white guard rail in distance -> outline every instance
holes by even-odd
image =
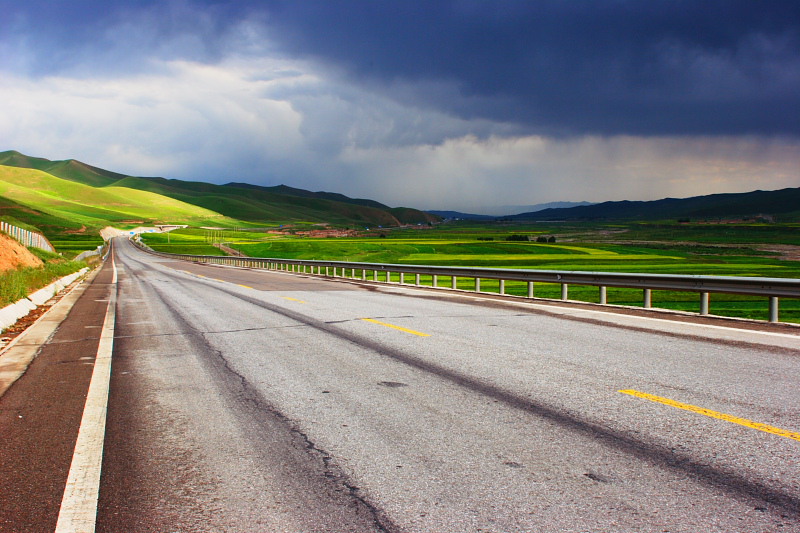
[[[623,273],[455,267],[306,260],[221,256],[202,256],[157,252],[135,242],[143,250],[159,256],[196,262],[336,277],[345,277],[345,271],[350,270],[350,279],[389,283],[393,274],[399,274],[399,284],[405,284],[405,274],[414,275],[414,282],[408,285],[420,286],[420,276],[431,276],[431,287],[446,288],[436,283],[439,276],[451,277],[450,289],[455,289],[459,278],[474,278],[475,292],[481,292],[481,279],[499,280],[499,294],[505,295],[505,281],[527,282],[527,298],[534,298],[534,283],[561,284],[561,300],[568,300],[568,285],[586,285],[599,287],[600,304],[607,305],[606,287],[642,289],[645,309],[651,307],[651,290],[660,290],[691,292],[700,294],[700,315],[709,315],[709,294],[719,293],[769,297],[769,322],[779,322],[779,298],[800,298],[800,278],[782,278],[685,275]]]
[[[27,247],[34,247],[55,253],[55,249],[46,237],[42,234],[24,229],[2,221],[0,221],[0,231],[4,232],[14,238]]]

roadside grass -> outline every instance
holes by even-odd
[[[3,272],[0,276],[0,307],[4,307],[26,297],[37,290],[42,288],[62,277],[73,273],[88,265],[84,262],[69,261],[56,254],[37,249],[31,247],[31,251],[46,263],[39,268],[29,267]]]

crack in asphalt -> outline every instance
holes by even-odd
[[[385,512],[371,502],[340,468],[331,454],[316,444],[307,433],[301,430],[296,422],[287,416],[266,400],[260,392],[249,383],[245,376],[236,371],[222,351],[214,347],[208,336],[219,332],[205,332],[196,328],[184,318],[180,309],[173,305],[160,289],[153,287],[164,305],[180,325],[188,331],[170,335],[181,335],[195,339],[200,345],[198,351],[218,362],[224,373],[234,379],[238,391],[234,393],[241,401],[249,405],[257,420],[267,414],[278,420],[290,433],[302,441],[303,448],[307,454],[321,462],[321,476],[335,487],[342,487],[347,497],[354,505],[354,511],[357,516],[366,511],[375,530],[384,533],[393,533],[401,531],[388,516]],[[240,330],[223,331],[222,333],[274,329],[281,328],[245,328]],[[200,360],[213,366],[214,362],[205,357]]]
[[[323,474],[324,478],[335,484],[345,488],[350,499],[364,506],[372,517],[376,530],[385,533],[391,533],[399,530],[391,521],[385,513],[366,499],[361,493],[360,488],[353,484],[337,464],[333,456],[314,442],[309,435],[300,429],[295,421],[291,419],[266,401],[260,393],[250,385],[246,377],[236,371],[220,349],[213,348],[203,332],[198,332],[209,350],[215,353],[227,372],[238,380],[241,391],[238,396],[258,411],[265,411],[282,422],[292,434],[302,439],[306,451],[311,455],[319,458],[324,465]]]

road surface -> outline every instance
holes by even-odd
[[[82,403],[59,399],[68,414],[48,424],[56,406],[38,407],[30,398],[43,395],[37,375],[87,387],[93,364],[80,358],[96,349],[97,337],[84,333],[98,327],[111,291],[116,291],[116,320],[110,394],[97,513],[97,531],[505,531],[800,531],[800,337],[795,329],[782,333],[738,332],[724,325],[704,326],[485,299],[439,291],[322,280],[308,276],[199,265],[149,256],[118,239],[114,285],[108,264],[75,307],[100,308],[78,336],[50,341],[57,346],[84,347],[61,364],[43,354],[0,401],[0,427],[14,444],[3,451],[0,531],[54,530]],[[45,438],[18,428],[31,410],[49,432]],[[52,449],[29,453],[16,445],[34,447],[44,439]],[[58,384],[45,386],[51,396],[74,397],[76,393],[61,393]],[[36,497],[39,484],[48,486],[47,496]],[[61,380],[62,367],[77,375]]]

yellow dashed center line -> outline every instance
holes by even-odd
[[[367,318],[362,318],[361,320],[381,325],[390,328],[398,330],[415,335],[425,337],[431,336],[429,334],[423,333],[395,325],[378,321],[373,319]]]
[[[634,390],[620,390],[617,392],[637,397],[710,417],[730,422],[761,431],[800,441],[800,433],[787,430],[722,413],[696,406],[679,402],[674,400],[645,393]]]
[[[285,297],[281,297],[287,300],[288,300],[300,303],[306,303],[305,301],[290,297]]]

